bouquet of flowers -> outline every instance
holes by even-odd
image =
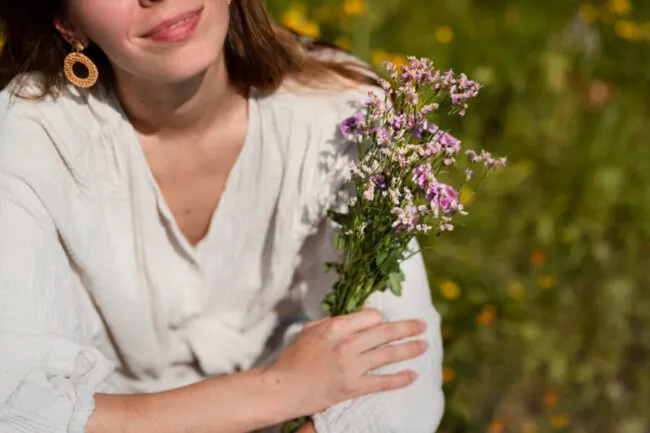
[[[480,85],[463,74],[456,75],[453,71],[443,72],[437,70],[430,59],[409,57],[409,64],[397,66],[389,62],[383,64],[388,73],[386,80],[381,78],[382,97],[371,91],[364,109],[340,125],[341,134],[358,145],[358,160],[351,164],[348,184],[351,197],[345,212],[328,211],[328,216],[340,227],[335,242],[342,255],[340,262],[326,264],[326,270],[335,270],[339,277],[323,301],[323,308],[333,316],[348,314],[359,310],[374,292],[390,290],[397,296],[401,295],[403,275],[399,265],[408,258],[408,245],[416,235],[430,233],[438,235],[453,230],[455,219],[467,215],[458,191],[476,189],[491,172],[506,164],[506,158],[496,158],[486,151],[463,150],[461,142],[439,125],[464,116],[468,107],[468,101],[478,95]],[[286,423],[284,432],[294,432],[305,420]]]

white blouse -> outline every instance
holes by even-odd
[[[341,202],[344,173],[355,147],[338,136],[337,125],[356,110],[367,95],[362,90],[326,91],[285,87],[272,94],[251,93],[249,128],[244,146],[230,174],[206,237],[194,248],[181,233],[154,180],[133,129],[113,94],[70,89],[58,98],[37,102],[11,98],[7,89],[0,94],[0,432],[82,433],[94,408],[94,393],[156,392],[188,384],[210,377],[270,363],[301,328],[300,310],[310,320],[323,316],[319,305],[334,276],[322,272],[322,264],[336,256],[331,240],[333,229],[325,216],[326,209]],[[424,356],[377,370],[382,373],[414,368],[421,377],[406,389],[370,395],[340,403],[314,417],[318,433],[434,433],[443,411],[439,317],[432,305],[422,258],[418,254],[403,265],[406,278],[403,298],[377,293],[369,302],[382,310],[386,320],[421,318],[428,322],[429,351]]]

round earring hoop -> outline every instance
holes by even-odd
[[[68,54],[64,60],[64,73],[67,79],[75,86],[86,89],[95,85],[99,77],[98,69],[92,60],[80,52],[85,48],[80,42],[76,41],[72,44],[75,51]],[[88,76],[84,78],[77,75],[74,71],[74,66],[79,63],[86,67],[88,72]]]

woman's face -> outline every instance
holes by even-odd
[[[186,80],[204,71],[221,57],[228,28],[229,17],[227,0],[68,0],[69,14],[68,19],[77,34],[91,40],[105,52],[118,74],[122,71],[139,78],[170,83]]]

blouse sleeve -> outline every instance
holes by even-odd
[[[416,358],[374,370],[372,374],[387,374],[409,369],[416,371],[420,377],[407,388],[363,396],[338,404],[313,417],[317,433],[432,433],[436,430],[442,416],[444,405],[442,389],[442,345],[440,331],[440,318],[432,304],[426,272],[421,254],[417,253],[403,263],[402,267],[405,277],[402,297],[396,297],[389,291],[376,293],[369,298],[367,305],[377,308],[381,311],[386,321],[393,321],[418,318],[427,321],[428,328],[423,336],[417,337],[426,339],[430,346],[426,354]],[[306,243],[303,250],[305,261],[299,272],[305,286],[304,310],[312,321],[325,315],[320,305],[323,297],[330,289],[336,275],[323,272],[322,266],[325,262],[336,258],[338,254],[333,243],[334,227],[327,221],[322,221],[318,230]],[[417,251],[417,241],[410,245],[410,251]]]
[[[113,370],[113,365],[97,350],[88,344],[87,325],[82,319],[82,299],[66,254],[58,238],[57,231],[40,200],[31,188],[20,178],[0,170],[0,431],[4,432],[83,433],[94,408],[94,394]]]

